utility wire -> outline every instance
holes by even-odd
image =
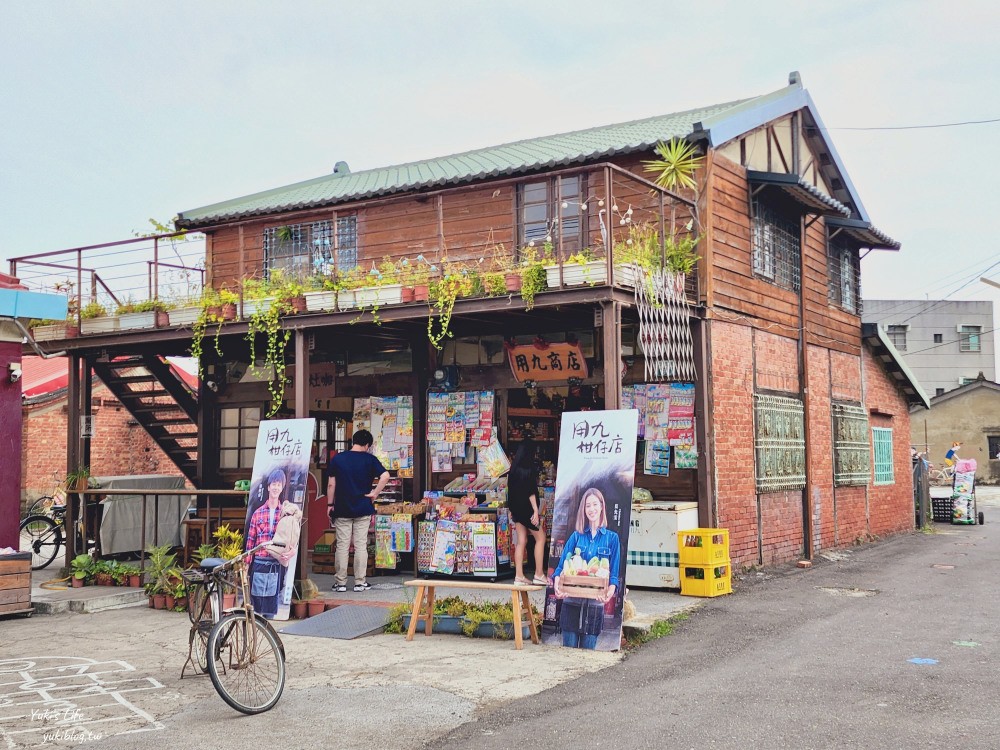
[[[983,124],[988,124],[1000,122],[1000,118],[995,118],[991,119],[963,121],[948,123],[916,125],[898,126],[847,127],[837,127],[823,128],[827,130],[868,131],[905,130],[945,128]]]

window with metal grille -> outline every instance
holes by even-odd
[[[860,314],[861,310],[860,287],[860,264],[857,249],[842,241],[830,240],[828,244],[828,299],[831,304],[836,305],[851,313]]]
[[[936,334],[933,334],[933,342],[936,344],[943,343],[943,334],[938,333],[934,333]]]
[[[899,351],[906,351],[907,345],[907,334],[908,326],[904,325],[889,325],[885,327],[887,335],[894,347]]]
[[[834,402],[832,406],[834,433],[834,470],[835,486],[867,485],[870,475],[870,448],[868,440],[868,416],[864,408],[859,405]]]
[[[560,223],[564,253],[568,255],[577,252],[585,246],[584,238],[587,232],[585,202],[585,179],[581,176],[571,176],[521,184],[518,188],[519,243],[522,247],[531,243],[539,245],[547,241],[557,248],[560,235]]]
[[[894,484],[893,439],[893,430],[889,428],[877,428],[872,428],[872,436],[874,459],[874,485],[887,485]]]
[[[981,339],[982,327],[977,325],[961,325],[959,328],[960,351],[965,352],[981,352]]]
[[[987,436],[988,444],[988,459],[1000,459],[1000,435]]]
[[[285,275],[300,278],[316,274],[329,277],[336,270],[342,272],[354,268],[358,262],[357,217],[352,215],[337,218],[337,237],[333,237],[333,223],[329,220],[265,228],[263,238],[265,273],[268,277],[273,270],[280,269]]]
[[[756,486],[759,493],[799,489],[805,486],[805,446],[804,413],[802,401],[792,398],[754,393],[755,423]]]
[[[260,421],[260,407],[232,407],[221,409],[220,438],[220,469],[252,469]]]
[[[753,271],[756,276],[764,278],[778,286],[798,292],[800,288],[801,265],[800,216],[789,210],[783,210],[758,198],[754,198],[752,204],[753,217],[752,236]]]

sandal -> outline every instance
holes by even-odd
[[[531,585],[531,581],[525,578],[514,577],[514,583],[518,585]]]
[[[532,584],[537,585],[548,586],[550,583],[548,579],[543,577],[535,576],[532,580]]]

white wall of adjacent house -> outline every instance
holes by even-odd
[[[925,391],[931,397],[945,393],[977,379],[981,374],[987,380],[996,382],[998,374],[994,303],[990,301],[914,300],[873,300],[865,299],[862,321],[882,326]]]

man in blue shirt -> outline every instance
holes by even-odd
[[[384,488],[390,477],[389,473],[375,456],[370,453],[373,443],[373,435],[367,430],[362,429],[354,433],[350,450],[333,456],[328,465],[328,483],[327,494],[328,512],[334,525],[336,540],[336,570],[333,590],[337,592],[347,592],[347,570],[350,543],[354,544],[354,592],[362,592],[372,588],[366,581],[368,531],[374,511],[374,500]],[[373,490],[372,482],[377,478],[378,482]]]

